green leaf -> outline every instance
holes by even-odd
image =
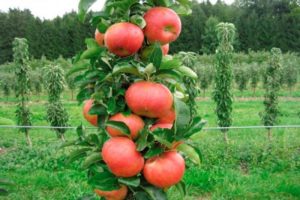
[[[144,156],[146,159],[156,156],[164,152],[164,149],[160,147],[156,147],[158,146],[151,148],[150,148]]]
[[[70,69],[66,75],[67,78],[71,75],[77,72],[82,71],[88,69],[88,68],[90,64],[88,60],[79,60],[79,61],[75,63],[71,69]]]
[[[78,16],[80,21],[83,22],[84,22],[86,14],[89,9],[96,1],[97,0],[80,0],[78,8]]]
[[[134,187],[138,187],[140,184],[140,178],[137,176],[133,177],[127,178],[119,178],[118,181],[120,184],[124,184],[128,186]]]
[[[134,198],[137,200],[153,200],[148,194],[147,192],[143,191],[139,191],[135,193],[134,194]]]
[[[206,121],[204,121],[200,118],[202,117],[195,117],[192,122],[191,124],[184,133],[184,137],[186,138],[190,138],[193,135],[201,131],[204,126],[206,123]]]
[[[194,79],[197,79],[198,77],[198,76],[191,68],[184,66],[182,66],[177,69],[176,70],[180,72],[184,75]]]
[[[146,186],[141,188],[150,196],[150,199],[155,200],[167,200],[167,196],[165,192],[161,189],[157,188],[153,186]]]
[[[130,130],[127,125],[123,122],[115,121],[107,121],[106,124],[106,126],[112,127],[112,128],[120,130],[122,133],[127,135],[130,136]]]
[[[171,1],[169,0],[152,0],[156,6],[170,7],[169,6],[171,5]]]
[[[120,63],[116,65],[115,65],[113,69],[113,75],[115,75],[121,73],[127,73],[135,75],[140,76],[140,74],[137,68],[133,66],[128,63]]]
[[[80,125],[76,128],[76,132],[79,138],[81,138],[85,136],[85,128],[82,124]]]
[[[179,72],[169,69],[165,69],[167,70],[159,70],[158,74],[157,72],[157,77],[161,79],[164,79],[168,78],[172,79],[176,81],[180,81],[181,80],[181,76]]]
[[[116,102],[114,98],[113,97],[109,99],[108,102],[108,106],[107,110],[108,114],[114,114],[116,112],[117,108]]]
[[[90,99],[92,94],[93,94],[93,90],[89,88],[85,88],[79,92],[77,96],[77,98],[76,96],[78,102],[81,103],[86,100]]]
[[[148,61],[152,63],[153,63],[154,66],[158,69],[159,69],[162,61],[163,55],[160,43],[156,42],[153,46],[153,48],[151,48],[151,51],[149,55]]]
[[[87,151],[89,151],[92,149],[90,148],[81,148],[83,149],[79,149],[74,151],[69,155],[67,161],[66,159],[66,164],[72,163],[73,162],[85,156]]]
[[[173,147],[172,146],[172,142],[174,141],[174,134],[173,130],[167,129],[158,128],[156,129],[152,132],[151,132],[155,139],[157,141],[169,148]]]
[[[141,28],[142,29],[144,29],[146,26],[146,22],[142,16],[138,15],[133,15],[130,19],[131,23],[135,24]]]
[[[189,124],[190,120],[190,110],[187,104],[177,98],[174,98],[174,103],[176,115],[175,126],[177,130],[182,130]]]
[[[113,174],[108,171],[102,171],[104,172],[94,174],[93,176],[89,177],[88,184],[89,184],[94,188],[96,188],[105,191],[109,191],[116,190],[120,188],[118,181],[118,180]]]
[[[64,142],[62,145],[61,144],[59,148],[63,148],[75,145],[77,142],[77,140],[71,140],[73,141],[68,141]]]
[[[94,152],[92,153],[87,157],[86,158],[82,164],[82,169],[86,169],[90,167],[91,165],[96,163],[102,160],[102,156],[101,156],[100,152]]]
[[[94,104],[96,105],[93,105],[91,109],[90,109],[88,113],[91,115],[105,115],[106,113],[106,108],[102,105],[98,104]]]
[[[178,15],[185,16],[192,14],[192,10],[189,6],[182,4],[174,4],[171,6],[169,7],[174,10]]]
[[[94,48],[90,48],[84,51],[81,56],[81,59],[88,59],[97,58],[101,52],[101,48],[95,47]]]
[[[164,58],[163,56],[162,62],[160,68],[160,70],[175,69],[179,68],[182,64],[180,60],[177,58],[173,58],[171,59],[165,56]]]
[[[200,161],[200,157],[195,149],[191,146],[187,144],[184,143],[180,145],[177,147],[177,151],[178,150],[188,157],[194,164],[199,165],[200,165],[201,159]]]
[[[148,145],[147,141],[148,135],[148,130],[143,129],[141,132],[140,130],[139,137],[136,142],[137,147],[137,151],[143,151]]]

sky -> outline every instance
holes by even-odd
[[[65,13],[73,11],[71,10],[77,11],[78,4],[79,0],[0,0],[0,11],[5,12],[9,10],[9,8],[18,8],[22,10],[27,9],[31,10],[31,13],[36,16],[42,19],[52,19],[56,17],[57,16],[63,16]],[[96,11],[101,9],[105,1],[106,0],[98,0],[93,6],[91,9]],[[231,3],[235,0],[225,0],[226,3]],[[217,2],[215,1],[217,0],[209,0],[213,3]],[[200,1],[202,0],[197,0]]]

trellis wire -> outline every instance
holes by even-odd
[[[270,128],[274,129],[287,128],[300,128],[300,125],[278,125],[276,126],[241,126],[223,127],[211,127],[203,128],[203,130],[211,131],[215,130],[232,129],[261,129]],[[39,129],[75,129],[78,127],[70,127],[72,126],[66,127],[60,127],[42,126],[22,126],[4,125],[0,125],[0,129],[6,129],[13,128],[17,129],[20,128]],[[96,127],[84,127],[87,129],[99,129]]]

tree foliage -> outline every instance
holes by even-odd
[[[216,104],[216,112],[218,119],[218,125],[221,127],[230,127],[232,123],[232,119],[231,115],[232,109],[232,95],[231,91],[232,81],[232,58],[233,48],[232,44],[234,40],[235,36],[235,28],[233,24],[227,23],[219,23],[217,26],[217,34],[219,45],[216,51],[216,60],[215,89],[213,94],[213,98]],[[227,141],[227,134],[226,136],[227,129],[222,129],[225,135],[225,141]]]
[[[49,66],[44,68],[44,79],[45,87],[47,91],[48,95],[47,115],[47,119],[50,123],[52,127],[67,127],[68,125],[69,118],[68,114],[61,101],[61,95],[65,87],[65,83],[64,72],[59,66],[53,66]],[[58,137],[60,137],[64,142],[64,133],[65,133],[67,129],[61,128],[53,128],[56,132]]]
[[[18,99],[17,110],[16,109],[17,124],[23,126],[29,126],[32,124],[31,121],[31,113],[29,109],[28,104],[30,94],[29,85],[29,77],[30,67],[28,64],[29,56],[28,47],[28,43],[26,39],[22,38],[15,38],[13,44],[14,59],[15,67],[15,73],[17,80],[16,91],[16,95]],[[27,140],[28,145],[31,147],[32,145],[31,138],[30,140],[29,133],[29,129],[27,128],[21,128],[20,131],[25,133]]]

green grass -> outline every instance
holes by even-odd
[[[226,146],[223,141],[222,133],[215,131],[204,131],[194,136],[203,154],[201,167],[192,166],[187,170],[184,178],[188,187],[188,195],[187,200],[210,199],[300,199],[300,129],[282,129],[274,130],[272,143],[267,140],[266,131],[262,129],[256,130],[250,129],[248,130],[233,130],[229,132],[230,143]],[[49,130],[39,130],[35,129],[30,132],[34,146],[32,150],[27,149],[24,135],[13,129],[0,129],[0,147],[5,148],[8,152],[0,154],[0,177],[12,179],[16,184],[11,194],[1,199],[50,199],[75,199],[86,194],[92,193],[92,189],[86,184],[86,172],[80,170],[78,163],[67,166],[63,165],[68,152],[58,148],[61,143],[53,132]],[[252,125],[262,125],[258,113],[264,109],[261,100],[250,101],[234,102],[233,119],[233,125],[237,126]],[[300,101],[289,101],[285,100],[280,102],[281,115],[279,124],[300,124]],[[216,126],[216,117],[214,113],[214,104],[209,100],[199,102],[199,114],[208,121],[207,126],[211,127]],[[87,125],[81,114],[81,107],[75,102],[64,102],[71,117],[70,125],[77,126],[82,122]],[[34,125],[47,125],[45,118],[46,113],[44,104],[38,101],[31,104]],[[0,117],[14,120],[14,104],[0,103]],[[66,138],[70,140],[76,136],[75,131],[71,130],[66,133]]]

